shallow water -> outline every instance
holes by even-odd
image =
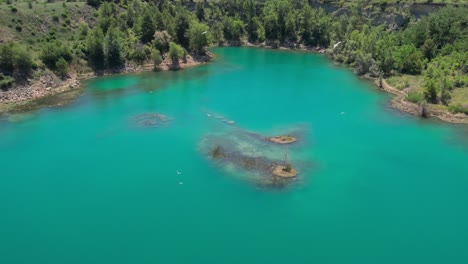
[[[86,83],[86,90],[77,101],[64,107],[46,108],[22,116],[8,115],[0,122],[0,263],[351,263],[468,263],[468,144],[466,127],[419,119],[386,107],[390,97],[354,76],[349,70],[334,66],[325,58],[317,55],[241,48],[215,49],[217,62],[183,71],[126,75],[96,79]],[[213,134],[234,138],[245,131],[267,135],[274,135],[300,127],[304,132],[299,143],[289,149],[289,159],[303,167],[297,180],[283,189],[262,188],[245,180],[241,169],[213,163],[203,150],[203,140]],[[157,126],[134,125],[135,116],[147,113],[161,113],[171,121]],[[272,158],[281,158],[284,153],[244,139],[239,146],[255,154],[257,150]],[[235,121],[231,126],[214,116]]]

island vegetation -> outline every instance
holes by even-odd
[[[420,105],[425,112],[429,108],[468,115],[468,0],[403,1],[377,0],[341,1],[287,0],[161,0],[69,1],[39,0],[32,1],[12,0],[0,0],[0,88],[5,91],[24,86],[30,87],[47,77],[56,80],[65,80],[91,72],[99,74],[127,71],[145,65],[155,69],[176,69],[190,57],[195,61],[205,61],[208,55],[207,47],[214,45],[225,45],[238,46],[244,45],[265,46],[276,48],[309,49],[325,52],[335,61],[353,67],[357,74],[375,78],[380,86],[390,86],[399,90],[403,101]],[[0,101],[9,102],[7,98],[0,93]],[[421,10],[414,9],[418,4]]]

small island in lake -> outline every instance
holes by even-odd
[[[293,168],[290,164],[285,164],[287,165],[279,165],[275,166],[272,172],[273,175],[276,176],[284,178],[292,178],[297,176],[298,172],[297,170]]]
[[[299,173],[298,165],[304,166],[304,162],[300,163],[296,160],[292,160],[288,159],[287,151],[283,144],[296,142],[298,138],[288,135],[276,136],[270,138],[255,132],[248,131],[238,127],[225,127],[225,131],[218,133],[206,135],[200,143],[200,148],[203,154],[218,167],[224,170],[236,172],[230,174],[235,177],[238,177],[257,186],[269,188],[283,188],[296,179]],[[300,135],[303,129],[295,129],[295,134]],[[298,151],[294,147],[293,152]]]
[[[294,137],[289,135],[278,135],[280,136],[276,136],[268,138],[269,141],[279,144],[290,144],[295,142],[298,140]]]

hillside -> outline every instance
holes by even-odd
[[[179,1],[159,0],[149,3],[138,0],[128,0],[113,2],[90,0],[86,2],[34,2],[3,0],[0,4],[0,69],[0,88],[13,91],[18,87],[29,87],[42,80],[48,86],[59,86],[68,79],[86,73],[101,74],[124,71],[151,64],[155,69],[176,69],[193,57],[206,61],[206,47],[213,45],[250,45],[323,50],[335,60],[355,68],[357,74],[378,78],[388,78],[388,83],[397,87],[406,95],[406,100],[419,105],[432,105],[437,109],[468,114],[467,78],[468,36],[467,0],[453,1],[374,1],[232,0],[201,1],[183,0]]]

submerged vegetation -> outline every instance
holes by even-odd
[[[213,45],[239,45],[248,44],[294,48],[305,47],[326,50],[334,60],[354,67],[357,73],[378,78],[393,78],[404,84],[400,90],[407,90],[407,100],[419,104],[425,103],[438,104],[454,112],[468,113],[468,101],[465,96],[468,85],[468,12],[467,1],[429,1],[441,4],[433,7],[436,11],[429,13],[411,12],[411,4],[425,1],[320,1],[292,0],[221,0],[217,1],[167,0],[144,1],[138,0],[123,0],[113,1],[89,0],[85,2],[43,1],[3,1],[0,5],[0,32],[2,36],[0,47],[0,87],[5,90],[41,76],[42,72],[50,70],[60,77],[65,79],[71,73],[119,71],[130,65],[152,64],[155,69],[159,69],[162,62],[167,60],[175,67],[190,53],[196,56],[206,55],[206,47]],[[405,84],[405,76],[415,76],[419,85],[410,86]],[[322,9],[324,2],[333,8]]]

